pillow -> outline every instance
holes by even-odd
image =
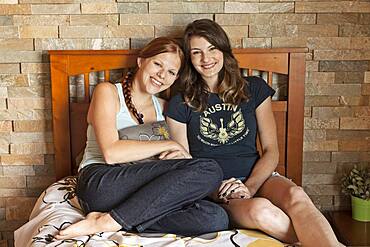
[[[119,139],[124,140],[130,140],[149,141],[153,141],[166,140],[170,139],[168,124],[164,121],[157,121],[159,122],[146,123],[125,128],[118,130],[119,135]],[[158,160],[158,155],[141,160],[132,162],[130,163],[144,162],[154,160]]]
[[[164,121],[157,121],[159,122],[146,123],[125,128],[118,130],[120,140],[130,140],[151,141],[166,140],[170,139],[169,130],[169,129],[166,122]]]

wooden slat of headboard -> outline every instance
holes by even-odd
[[[89,73],[84,73],[84,98],[83,102],[85,103],[89,103],[90,102],[89,85],[90,84]]]
[[[53,123],[53,137],[55,152],[55,171],[57,179],[71,174],[71,160],[70,137],[69,112],[69,96],[68,73],[67,75],[68,67],[68,56],[50,56],[51,70],[51,79],[52,101]]]
[[[70,151],[72,155],[71,158],[71,168],[73,174],[77,173],[78,164],[76,164],[76,157],[84,150],[86,142],[87,123],[86,119],[89,106],[89,103],[82,102],[84,103],[70,103],[70,126],[74,126],[70,128],[71,137],[70,135]]]
[[[304,110],[304,91],[305,69],[305,53],[290,53],[289,70],[288,99],[288,110],[287,133],[287,158],[286,163],[287,171],[286,175],[291,178],[300,186],[302,182],[302,168],[303,146],[303,132]]]

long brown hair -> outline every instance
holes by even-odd
[[[248,100],[249,96],[245,88],[246,82],[242,77],[237,61],[234,57],[228,37],[224,30],[214,21],[207,19],[200,19],[188,24],[185,30],[184,37],[184,43],[185,63],[183,72],[181,76],[181,81],[183,88],[185,102],[197,111],[204,111],[206,108],[209,94],[207,84],[196,70],[191,61],[190,53],[191,49],[190,45],[190,41],[193,36],[203,37],[210,43],[223,53],[224,59],[224,64],[218,76],[218,94],[223,102],[233,104],[239,104],[243,101]]]

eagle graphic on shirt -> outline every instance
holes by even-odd
[[[240,108],[239,110],[231,115],[231,120],[226,123],[223,118],[220,118],[220,126],[213,122],[211,118],[200,116],[200,132],[203,136],[213,140],[217,140],[219,143],[224,144],[228,142],[232,138],[238,135],[244,130],[245,126],[245,122]]]

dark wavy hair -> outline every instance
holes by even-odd
[[[191,52],[190,41],[193,36],[203,37],[211,44],[223,53],[224,59],[224,64],[218,76],[218,94],[224,103],[238,104],[249,99],[249,96],[245,88],[246,84],[246,80],[242,78],[238,63],[233,54],[228,36],[219,24],[209,19],[200,19],[188,24],[185,30],[184,37],[184,43],[185,63],[183,71],[181,75],[182,90],[184,94],[184,98],[186,103],[197,111],[200,112],[206,110],[209,93],[209,89],[206,83],[194,67],[191,61]]]

